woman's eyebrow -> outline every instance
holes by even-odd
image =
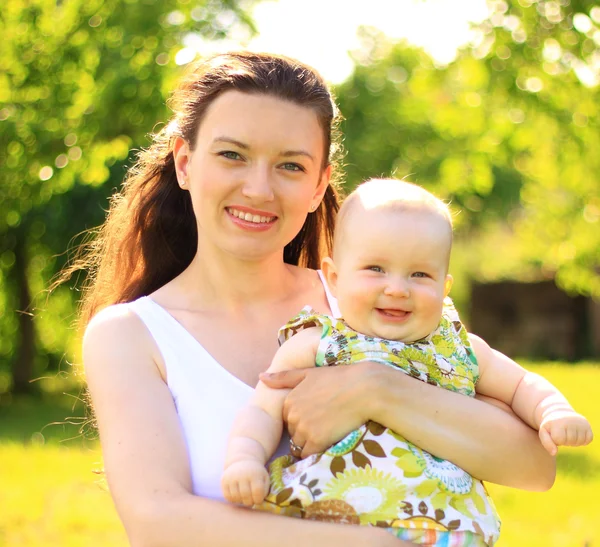
[[[235,139],[225,136],[214,138],[213,143],[222,142],[232,144],[240,148],[247,150],[250,148],[249,145]]]
[[[302,150],[289,150],[281,153],[279,154],[283,157],[300,156],[304,156],[308,158],[312,161],[314,162],[315,160],[313,156],[309,152]]]

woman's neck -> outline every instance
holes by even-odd
[[[280,302],[293,294],[298,282],[296,268],[283,262],[282,254],[278,254],[259,260],[243,260],[224,253],[197,253],[189,267],[176,279],[181,293],[185,295],[186,307],[198,309],[218,308],[222,310],[229,309],[233,312],[240,311],[258,305],[263,306]]]

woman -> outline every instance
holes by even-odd
[[[329,250],[337,202],[331,158],[336,117],[335,107],[324,83],[312,70],[291,59],[269,55],[240,53],[220,55],[193,67],[172,96],[173,118],[128,176],[122,195],[113,201],[109,216],[90,258],[97,267],[84,301],[84,320],[89,321],[84,340],[84,361],[88,384],[97,419],[111,493],[132,545],[152,546],[223,545],[398,545],[402,543],[383,530],[284,518],[221,503],[220,481],[228,432],[237,410],[243,406],[277,349],[277,329],[306,304],[323,313],[335,313],[335,304],[316,271],[321,253]],[[302,447],[304,456],[327,447],[370,418],[384,424],[430,452],[454,462],[478,478],[522,488],[545,489],[553,483],[554,465],[537,440],[537,434],[514,417],[491,405],[432,387],[374,363],[350,367],[308,370],[262,379],[273,387],[291,389],[284,412],[293,446]]]

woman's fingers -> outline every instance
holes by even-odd
[[[318,445],[310,440],[308,440],[303,446],[302,455],[302,459],[306,458],[314,454],[316,454],[322,451],[323,449]]]
[[[286,377],[277,380],[282,387],[288,387],[297,383],[286,398],[283,407],[283,418],[286,423],[291,436],[296,444],[303,447],[303,457],[322,451],[341,439],[368,419],[365,411],[366,407],[363,400],[367,394],[370,398],[373,394],[362,388],[364,374],[368,374],[368,367],[361,365],[326,367],[293,371]]]
[[[292,389],[284,401],[282,416],[287,425],[290,436],[298,446],[303,447],[302,456],[306,457],[324,450],[367,421],[368,417],[365,401],[373,395],[365,386],[364,379],[370,374],[370,364],[356,364],[351,366],[325,367],[293,370],[274,373],[264,373],[260,375],[260,380],[270,387],[276,389]],[[371,365],[378,367],[382,365]]]
[[[297,369],[291,370],[270,373],[261,373],[258,378],[269,387],[275,389],[292,389],[305,379],[307,371],[311,369]]]
[[[294,452],[301,452],[307,444],[307,440],[305,436],[298,433],[294,435],[290,434],[290,453],[296,457],[299,457],[300,454]]]

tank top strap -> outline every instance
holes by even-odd
[[[132,302],[126,304],[142,321],[152,336],[161,354],[166,367],[167,379],[167,384],[171,387],[177,383],[181,374],[186,374],[180,368],[190,365],[194,360],[181,359],[182,355],[192,356],[200,351],[207,353],[190,333],[165,310],[157,304],[147,295]],[[208,353],[207,358],[212,359]]]
[[[330,307],[332,317],[337,318],[341,318],[341,313],[338,304],[337,300],[332,294],[328,286],[327,282],[323,273],[321,270],[316,270],[322,283],[324,288],[329,307]]]
[[[165,329],[166,318],[162,316],[158,308],[154,306],[151,300],[148,296],[143,296],[138,299],[127,304],[127,305],[142,321],[158,345],[162,340],[167,337],[168,329]]]

